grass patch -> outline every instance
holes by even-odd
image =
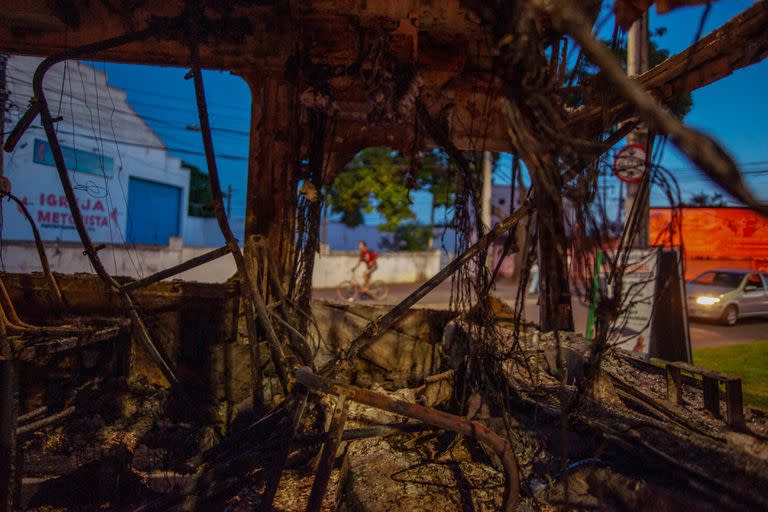
[[[697,366],[721,372],[742,378],[744,402],[748,405],[768,411],[768,340],[763,340],[750,343],[697,349],[693,350],[693,363]]]

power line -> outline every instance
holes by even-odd
[[[111,108],[108,104],[103,103],[104,106],[115,112],[133,116],[167,125],[176,129],[187,131],[189,126],[183,126],[172,123],[166,119],[154,117],[149,115],[141,114],[133,110],[124,110],[115,108]],[[239,135],[250,137],[250,133],[246,131],[229,128],[215,127],[210,128],[214,131]],[[158,108],[178,110],[182,110],[180,107],[154,104],[143,102],[134,102],[138,104],[150,105]],[[64,93],[62,96],[82,102],[84,104],[88,103],[86,99],[75,94]],[[9,75],[8,80],[19,82],[31,87],[32,83]],[[50,88],[44,88],[45,91],[52,94],[59,94],[59,92]],[[183,109],[185,112],[196,113],[196,109],[191,108]],[[218,116],[214,111],[211,115]],[[231,117],[229,116],[221,115],[221,117]],[[21,108],[17,104],[16,107]],[[244,120],[242,117],[238,119]]]
[[[147,149],[154,149],[186,154],[205,157],[205,152],[192,150],[187,148],[181,148],[149,145],[131,141],[119,140],[100,139],[96,137],[69,131],[61,130],[58,133],[66,135],[71,135],[101,142],[105,141],[111,143],[127,145]],[[248,161],[248,156],[235,155],[216,153],[216,158],[238,161]],[[43,130],[43,128],[38,126],[30,126],[29,129]]]
[[[194,97],[193,95],[186,99],[175,95],[165,94],[146,89],[113,85],[109,85],[108,73],[102,71],[105,75],[105,80],[106,86],[128,92],[132,91],[137,94],[157,98],[162,98],[174,101],[185,101],[194,102]],[[209,106],[216,107],[225,108],[237,111],[238,113],[242,112],[242,105],[238,105],[213,101],[209,103]],[[23,69],[15,66],[9,66],[8,70],[12,70],[24,76],[28,76],[28,70]],[[97,68],[90,64],[84,64],[95,69]],[[96,81],[92,82],[88,81],[97,87]],[[157,106],[165,107],[165,104]],[[77,62],[84,62],[82,61],[74,61]]]

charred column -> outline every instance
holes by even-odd
[[[298,103],[295,85],[282,78],[255,74],[243,76],[249,83],[252,93],[251,133],[246,211],[245,238],[254,235],[261,236],[272,251],[282,281],[289,272],[295,226],[295,214],[297,205],[296,174],[298,147]]]
[[[565,212],[561,193],[562,179],[556,166],[547,165],[544,158],[544,165],[537,169],[531,169],[531,179],[534,192],[534,200],[536,208],[535,221],[538,243],[539,285],[539,323],[542,331],[562,330],[572,331],[574,327],[568,270],[567,241],[565,226]]]
[[[16,436],[18,395],[16,362],[11,359],[9,354],[4,354],[0,350],[0,512],[11,512],[15,509],[13,503],[15,484],[15,479],[21,477],[15,473],[16,458],[15,454],[16,448]]]

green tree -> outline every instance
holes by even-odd
[[[725,199],[721,193],[716,193],[708,194],[705,192],[697,192],[699,193],[692,194],[690,200],[683,204],[683,206],[704,207],[725,207],[726,203]]]
[[[182,165],[190,170],[190,181],[188,207],[188,215],[196,217],[214,217],[215,215],[212,206],[212,195],[210,189],[210,179],[208,175],[192,164],[184,163]]]
[[[351,227],[363,224],[364,214],[378,212],[385,221],[378,227],[382,231],[394,233],[404,224],[412,225],[416,216],[411,207],[410,194],[408,183],[409,161],[397,152],[385,147],[373,147],[360,151],[341,171],[327,190],[328,202],[333,213],[341,215],[341,222]],[[431,150],[422,154],[420,169],[415,184],[418,188],[430,191],[433,197],[432,212],[438,207],[451,205],[453,198],[453,175],[450,170],[447,157],[441,151]]]
[[[380,243],[383,248],[395,251],[424,251],[429,249],[432,238],[432,228],[428,226],[419,225],[415,223],[409,222],[398,226],[392,231],[390,236],[382,238]]]

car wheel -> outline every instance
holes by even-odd
[[[732,326],[736,325],[738,321],[738,308],[734,305],[729,305],[724,311],[722,316],[722,320],[725,325]]]

